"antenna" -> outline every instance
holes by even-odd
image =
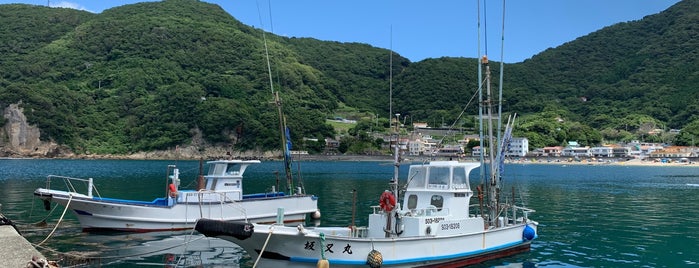
[[[389,118],[391,118],[393,114],[392,105],[392,69],[393,71],[392,62],[392,57],[393,53],[392,46],[392,26],[391,24],[390,31],[390,42],[389,47],[390,45],[389,54],[390,52],[389,59]]]
[[[260,22],[263,39],[264,46],[267,65],[269,75],[269,79],[271,91],[274,94],[273,80],[272,77],[270,60],[266,38],[263,21],[262,20],[259,4],[260,3],[256,2],[258,10],[258,15]]]

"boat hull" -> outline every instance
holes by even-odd
[[[112,230],[118,231],[142,232],[192,229],[198,219],[203,217],[225,221],[247,221],[259,223],[275,223],[278,219],[284,222],[303,222],[309,214],[317,212],[317,198],[309,195],[301,195],[266,197],[261,197],[225,202],[173,202],[166,199],[160,200],[166,202],[146,202],[127,200],[96,198],[60,191],[41,189],[35,190],[35,195],[47,202],[53,202],[68,208],[75,213],[84,231]]]
[[[255,261],[262,251],[259,267],[307,267],[316,265],[319,259],[326,258],[332,267],[343,267],[366,266],[368,256],[373,249],[381,253],[382,267],[459,267],[525,252],[530,249],[531,240],[522,238],[526,224],[518,224],[484,231],[455,235],[437,235],[425,237],[365,238],[350,238],[348,230],[340,228],[320,228],[305,230],[299,228],[267,225],[254,225],[254,233],[248,239],[241,239],[226,235],[217,235],[216,237],[236,243],[245,249]],[[531,221],[527,225],[535,231],[537,224]],[[320,232],[326,238],[321,240]]]

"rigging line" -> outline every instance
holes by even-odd
[[[501,36],[500,67],[499,82],[498,111],[498,118],[501,118],[502,112],[502,99],[503,87],[504,65],[504,42],[505,38],[504,34],[505,30],[505,0],[503,0],[502,13],[502,27]],[[501,136],[502,120],[498,120],[498,145],[501,141]]]
[[[274,29],[273,24],[274,26],[273,19],[271,8],[272,8],[271,1],[269,0],[268,1],[270,26],[270,33],[274,34]],[[277,77],[277,84],[280,85],[281,85],[281,83],[279,71],[280,67],[276,69]],[[277,53],[279,55],[280,55],[278,51]]]
[[[475,98],[478,94],[479,89],[475,91],[471,98],[468,102],[464,107],[459,115],[456,119],[452,124],[446,134],[440,140],[438,144],[442,144],[442,143],[445,138],[446,137],[450,135],[450,133],[454,128],[456,124],[463,115],[468,107],[469,107]]]
[[[272,1],[268,0],[269,13],[270,23],[270,32],[273,33],[274,33],[273,24],[272,15],[271,6],[271,2]]]
[[[274,95],[273,79],[272,76],[270,60],[266,38],[266,36],[263,23],[259,5],[259,2],[256,2],[258,11],[258,15],[260,22],[263,40],[268,71],[269,75],[269,79],[271,91]]]

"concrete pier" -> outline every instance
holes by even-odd
[[[0,247],[0,259],[2,263],[0,266],[5,267],[27,267],[28,262],[32,260],[33,257],[44,259],[44,256],[38,251],[23,237],[18,233],[12,225],[0,225],[0,240],[2,244]],[[3,217],[1,213],[0,217]]]

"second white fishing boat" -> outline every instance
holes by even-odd
[[[48,210],[50,203],[54,202],[68,208],[75,213],[83,230],[87,231],[102,230],[110,230],[139,232],[189,229],[193,228],[197,220],[203,217],[218,219],[225,221],[244,221],[266,223],[276,222],[277,215],[285,215],[285,222],[303,222],[308,217],[319,217],[320,213],[317,208],[317,197],[303,193],[300,186],[295,193],[288,194],[274,190],[267,192],[248,194],[243,193],[243,174],[250,165],[260,164],[260,160],[233,160],[208,161],[208,174],[203,176],[203,188],[199,190],[187,190],[179,189],[179,171],[174,165],[168,166],[169,184],[164,186],[167,193],[166,197],[157,198],[152,201],[143,201],[111,198],[100,196],[92,180],[51,175],[47,179],[46,188],[37,188],[33,194],[43,200]],[[56,189],[57,186],[65,186],[66,189]]]

